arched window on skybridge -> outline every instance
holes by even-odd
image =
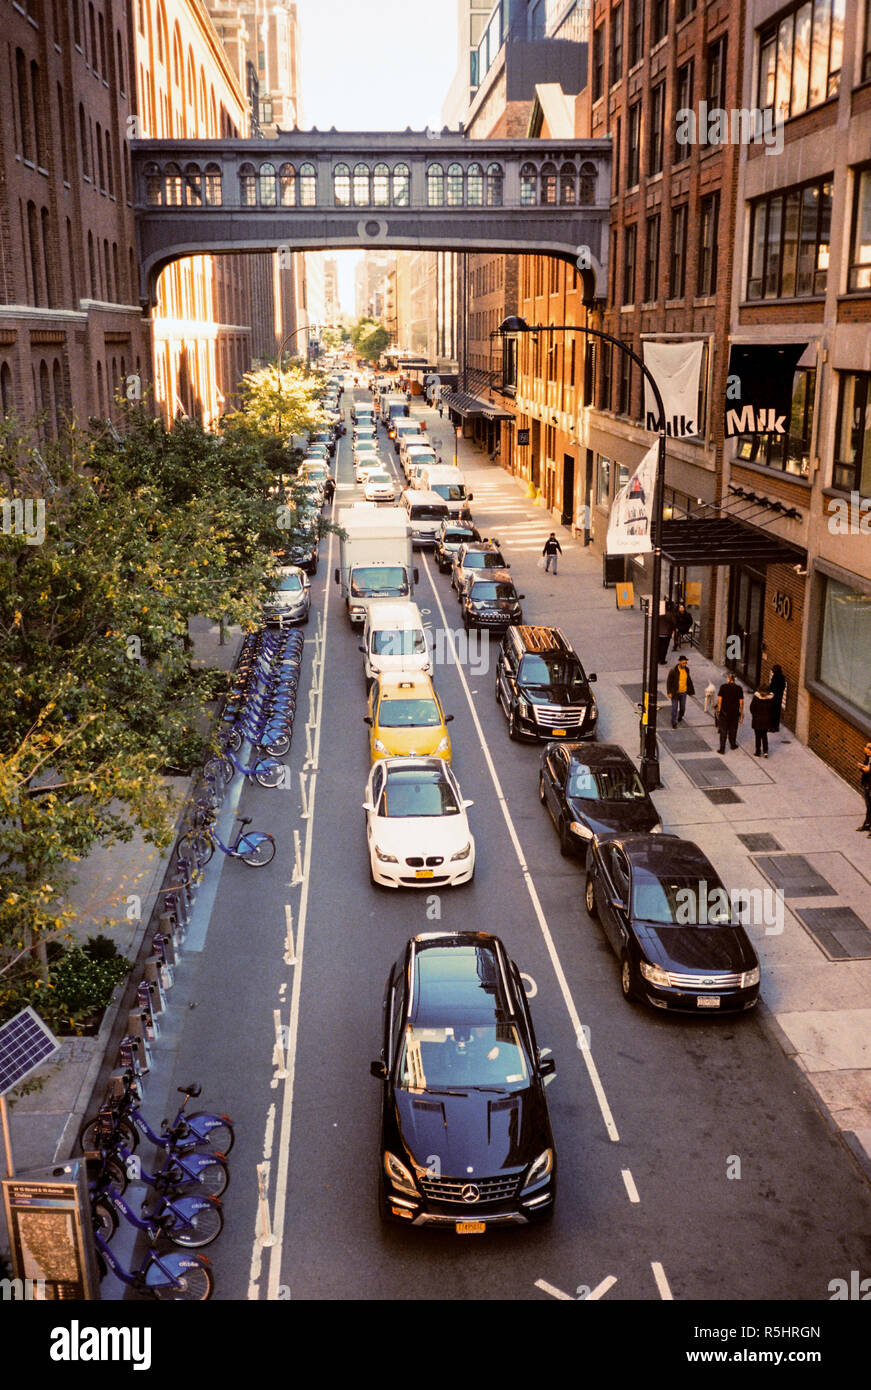
[[[296,170],[292,163],[284,162],[279,169],[279,188],[280,202],[282,206],[295,206],[297,202],[297,191]]]
[[[351,182],[349,166],[343,162],[335,166],[333,173],[333,192],[335,205],[345,207],[350,206],[351,200]]]
[[[195,163],[189,163],[185,165],[184,188],[185,206],[202,206],[203,200],[203,194],[202,173],[200,167]]]
[[[577,201],[577,170],[575,164],[571,162],[564,162],[560,170],[560,204],[565,205],[575,205]]]
[[[354,166],[353,181],[353,201],[356,206],[367,206],[371,204],[370,169],[365,163],[358,163]]]
[[[458,163],[452,163],[448,166],[446,186],[446,201],[448,206],[463,206],[463,187],[464,179],[462,166]]]
[[[410,171],[408,165],[403,162],[394,166],[392,173],[392,202],[394,206],[405,207],[409,206],[410,200]]]
[[[427,205],[432,206],[442,206],[445,200],[444,179],[444,171],[442,165],[437,163],[432,163],[427,168]]]
[[[483,173],[480,163],[471,163],[467,171],[466,194],[466,201],[469,206],[481,206],[483,202]]]
[[[167,206],[180,206],[182,202],[182,184],[181,169],[177,163],[171,162],[164,167],[164,201]]]
[[[270,163],[265,163],[260,166],[259,173],[259,201],[262,206],[275,206],[277,201],[276,184],[276,173],[274,165]]]
[[[542,165],[540,175],[540,201],[542,205],[553,205],[557,203],[557,171],[554,163],[547,161]]]
[[[520,176],[520,197],[521,205],[526,206],[535,205],[537,201],[537,171],[534,164],[527,162],[521,167]]]
[[[163,180],[160,167],[156,162],[149,162],[144,167],[145,192],[147,206],[158,206],[162,204],[163,198]]]
[[[488,165],[486,179],[486,201],[488,206],[501,206],[503,201],[503,170],[500,164],[494,162]]]
[[[205,165],[205,199],[207,204],[211,206],[222,206],[222,172],[219,165],[212,162]]]
[[[299,168],[299,202],[301,206],[315,206],[317,202],[317,177],[315,167],[311,162],[305,162]]]
[[[581,164],[579,186],[579,203],[588,205],[595,202],[597,173],[596,165],[589,160]]]
[[[241,206],[256,206],[257,200],[257,176],[253,164],[245,162],[239,167],[240,201]]]
[[[373,177],[373,202],[375,206],[382,207],[389,206],[390,199],[389,172],[388,164],[379,163],[374,166]]]

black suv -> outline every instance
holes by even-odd
[[[417,1226],[438,1226],[461,1234],[478,1234],[494,1227],[544,1221],[552,1215],[556,1188],[556,1157],[544,1090],[545,1078],[555,1073],[554,1059],[540,1055],[520,974],[498,938],[486,932],[443,932],[412,937],[389,975],[384,1004],[384,1034],[381,1058],[371,1064],[371,1073],[383,1083],[379,1207],[383,1220]]]
[[[475,575],[466,583],[461,598],[461,610],[464,627],[467,632],[474,627],[503,633],[510,624],[522,624],[521,601],[526,595],[518,594],[509,571],[497,569],[493,570],[488,569],[480,576]]]
[[[446,518],[443,523],[437,536],[434,554],[440,571],[445,574],[451,570],[453,559],[462,544],[480,541],[480,532],[470,523],[461,523],[452,518]]]
[[[509,627],[503,640],[496,668],[495,696],[508,718],[508,731],[512,739],[582,739],[595,737],[598,713],[595,699],[589,685],[597,679],[594,673],[587,674],[572,647],[558,628],[519,625]]]

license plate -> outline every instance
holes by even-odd
[[[697,996],[697,1007],[702,1008],[719,1008],[721,1001],[720,996],[714,996]]]
[[[485,1223],[480,1221],[456,1221],[455,1226],[456,1234],[471,1234],[484,1233],[486,1229]]]
[[[552,733],[556,736],[564,736],[567,734],[567,730],[563,728],[553,728]]]
[[[428,879],[434,877],[434,871],[430,869],[420,869],[416,871],[415,877],[418,879]]]

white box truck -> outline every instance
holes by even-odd
[[[339,566],[335,572],[335,580],[340,586],[350,621],[354,626],[363,624],[370,603],[389,599],[408,600],[413,598],[418,572],[412,562],[412,531],[405,508],[380,506],[373,504],[358,504],[338,511],[338,523],[345,535],[340,539]]]

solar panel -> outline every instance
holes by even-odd
[[[59,1049],[60,1044],[47,1027],[31,1007],[27,1007],[0,1027],[0,1096],[4,1095],[40,1066]]]

